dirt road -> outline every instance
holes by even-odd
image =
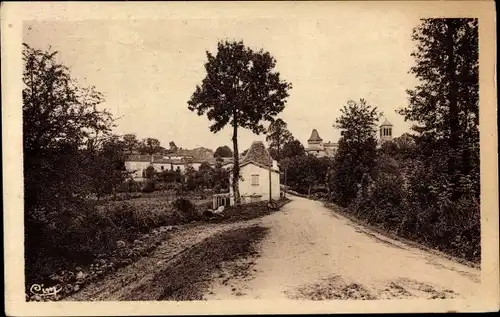
[[[201,224],[193,226],[189,226],[179,231],[175,231],[170,238],[166,240],[150,255],[142,258],[128,266],[124,267],[95,283],[90,284],[80,291],[64,299],[66,301],[96,301],[143,300],[159,300],[168,282],[158,280],[158,274],[163,270],[168,269],[171,262],[190,250],[195,246],[208,238],[212,237],[219,233],[243,227],[249,227],[259,222],[259,218],[247,221],[223,224]]]
[[[284,206],[282,211],[263,217],[261,224],[270,229],[269,234],[260,245],[261,256],[254,260],[252,279],[234,278],[223,282],[215,278],[207,299],[353,299],[458,298],[472,296],[479,291],[480,271],[476,269],[448,260],[438,255],[412,247],[382,236],[354,223],[322,206],[322,203],[293,196],[293,201]]]

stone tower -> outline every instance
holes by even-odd
[[[393,140],[392,139],[392,129],[393,125],[386,119],[385,120],[380,127],[380,143]]]
[[[319,156],[324,156],[324,150],[323,141],[318,132],[316,129],[313,129],[310,137],[308,140],[308,147],[306,150],[306,152],[310,153],[318,157]]]

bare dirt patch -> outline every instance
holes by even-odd
[[[339,276],[334,276],[322,279],[319,283],[304,285],[292,291],[285,292],[288,298],[292,299],[307,300],[363,300],[424,298],[427,299],[451,299],[456,298],[460,295],[451,290],[439,288],[437,286],[405,278],[399,278],[393,281],[389,281],[377,287],[366,287],[356,282],[348,283]]]
[[[332,277],[324,278],[318,283],[302,286],[295,290],[290,292],[285,292],[290,299],[307,300],[343,300],[347,299],[366,300],[376,299],[368,290],[358,283],[347,283],[339,276],[334,276]]]
[[[390,282],[391,290],[397,289],[404,290],[404,297],[414,297],[430,299],[451,299],[456,298],[460,295],[453,291],[448,289],[444,289],[435,285],[431,285],[430,283],[426,283],[411,279],[405,278],[398,278],[397,280]]]

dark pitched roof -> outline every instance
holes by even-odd
[[[243,164],[249,162],[254,162],[261,165],[265,166],[269,166],[272,165],[272,159],[263,142],[261,141],[254,141],[246,154],[243,158],[241,162],[241,164]]]
[[[318,141],[322,141],[321,137],[320,137],[318,132],[315,128],[314,130],[313,128],[312,133],[309,139],[308,140],[309,142],[313,141],[311,142]]]

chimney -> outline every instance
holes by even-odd
[[[278,164],[276,160],[273,160],[272,163],[272,168],[277,170],[278,168]]]

